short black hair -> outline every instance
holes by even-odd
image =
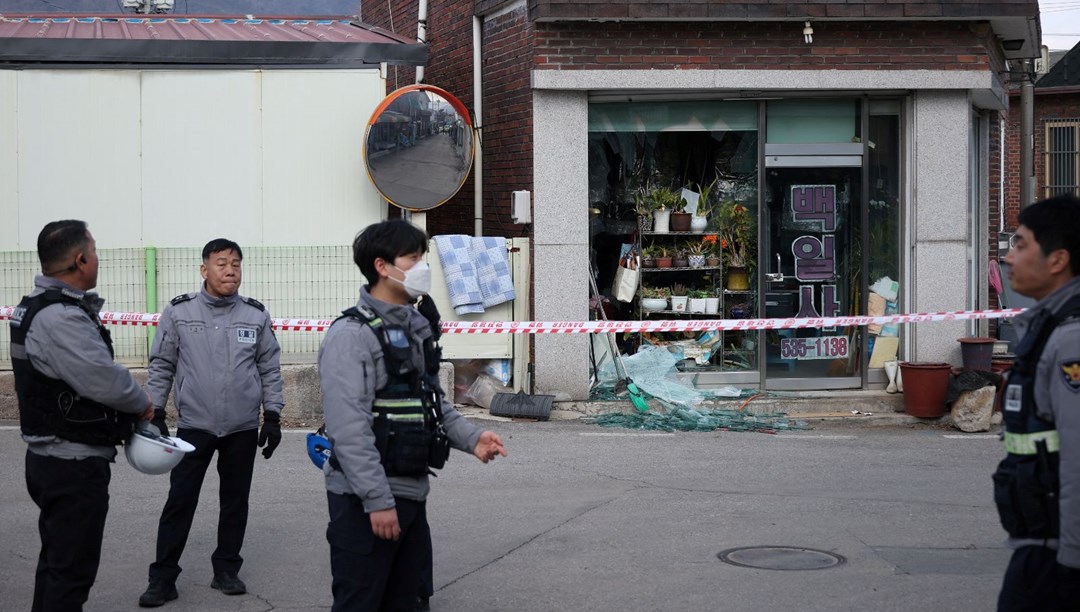
[[[385,221],[371,225],[358,233],[353,243],[353,260],[368,281],[370,286],[377,285],[380,276],[375,268],[375,260],[380,258],[391,263],[398,257],[418,252],[422,254],[427,252],[429,238],[426,232],[409,222],[399,219]]]
[[[212,254],[232,249],[241,261],[243,260],[243,254],[241,249],[236,242],[223,238],[219,238],[210,241],[205,245],[202,251],[202,259],[204,263],[207,262]]]
[[[51,273],[65,267],[70,263],[68,259],[77,251],[86,247],[90,241],[90,236],[87,223],[80,220],[61,220],[47,223],[38,235],[37,242],[37,252],[43,273]]]
[[[1080,276],[1080,199],[1073,195],[1067,194],[1044,199],[1021,210],[1018,221],[1029,229],[1040,246],[1044,256],[1056,250],[1063,249],[1069,252],[1072,276]]]

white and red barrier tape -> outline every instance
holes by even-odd
[[[464,334],[558,334],[732,330],[745,330],[841,327],[962,320],[1005,318],[1020,314],[1024,309],[1002,309],[997,310],[954,311],[888,315],[811,318],[660,320],[636,321],[499,321],[443,321],[442,326],[444,333]],[[100,317],[104,323],[115,325],[156,326],[160,315],[156,313],[101,312]],[[281,331],[326,331],[334,319],[272,319],[272,328]],[[0,306],[0,320],[9,319],[15,308],[8,306]]]

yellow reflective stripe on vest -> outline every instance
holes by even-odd
[[[373,405],[376,408],[422,408],[423,404],[421,400],[417,398],[391,399],[378,398],[374,400]]]
[[[386,419],[390,421],[407,422],[424,422],[424,415],[420,414],[400,414],[388,413],[384,415],[381,413],[376,412],[377,415],[385,416]]]
[[[1005,432],[1004,436],[1005,448],[1008,453],[1019,455],[1037,455],[1036,442],[1042,440],[1046,440],[1046,448],[1048,452],[1058,452],[1060,447],[1059,442],[1059,433],[1055,430],[1046,431],[1024,434]]]

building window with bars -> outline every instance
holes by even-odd
[[[1078,179],[1080,179],[1080,155],[1078,155],[1078,143],[1080,143],[1080,119],[1056,119],[1045,121],[1045,140],[1044,165],[1045,171],[1044,198],[1062,194],[1073,194],[1080,195],[1078,191]]]

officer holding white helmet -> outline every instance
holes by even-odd
[[[195,446],[170,473],[170,492],[159,522],[155,559],[149,569],[149,586],[139,599],[139,606],[156,607],[179,596],[174,583],[181,571],[179,563],[192,523],[204,477],[216,451],[221,482],[217,549],[211,555],[214,576],[210,586],[228,595],[245,594],[246,586],[237,575],[244,560],[240,555],[247,523],[249,494],[257,445],[265,447],[263,454],[268,460],[281,439],[279,419],[283,403],[283,387],[279,364],[280,348],[271,328],[271,317],[260,302],[240,296],[242,250],[234,241],[216,238],[204,246],[200,271],[205,282],[201,291],[177,296],[163,312],[150,356],[148,385],[155,409],[154,423],[166,434],[165,408],[171,389],[175,386],[175,403],[178,413],[178,437]],[[264,424],[259,434],[260,406]]]
[[[109,500],[110,464],[115,458],[117,445],[131,435],[141,414],[144,421],[152,417],[151,401],[125,367],[114,362],[110,335],[97,317],[104,301],[89,291],[97,285],[98,263],[95,241],[83,221],[65,220],[48,223],[38,235],[37,250],[43,273],[34,279],[35,289],[19,303],[11,320],[11,352],[23,439],[28,443],[25,468],[28,492],[40,509],[39,530],[42,544],[36,571],[32,611],[81,610],[96,579]]]

